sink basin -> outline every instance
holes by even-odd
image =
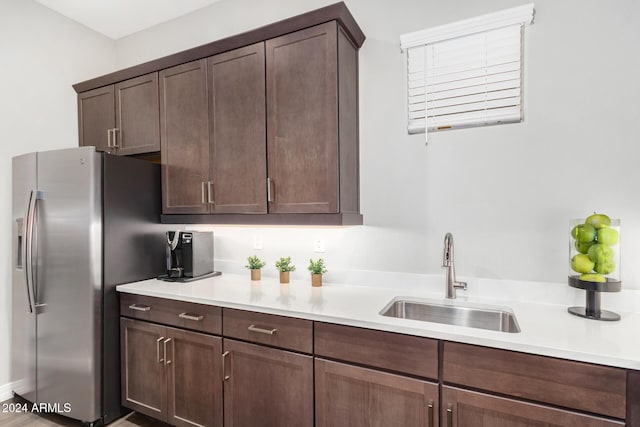
[[[384,316],[431,322],[512,333],[521,332],[515,316],[512,310],[502,307],[497,307],[474,304],[458,303],[444,304],[440,302],[396,297],[379,312]]]

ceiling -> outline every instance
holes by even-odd
[[[35,0],[40,4],[90,28],[114,40],[173,19],[221,0]]]

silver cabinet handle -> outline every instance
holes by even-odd
[[[160,346],[161,342],[166,338],[163,337],[161,337],[157,339],[157,361],[162,364],[164,361],[164,357],[161,357],[160,354]]]
[[[202,204],[206,204],[205,189],[206,182],[201,182],[201,200]]]
[[[183,312],[178,315],[179,318],[184,319],[195,321],[199,321],[203,319],[205,317],[202,315],[196,314]]]
[[[222,378],[223,382],[224,382],[230,379],[230,375],[226,375],[226,360],[227,356],[231,353],[229,351],[225,351],[222,355]]]
[[[248,331],[259,333],[270,335],[274,335],[277,331],[277,329],[276,328],[270,329],[266,329],[258,327],[253,324],[248,327]]]
[[[107,146],[108,148],[112,148],[111,135],[112,129],[107,129]]]
[[[434,424],[434,401],[430,400],[427,407],[427,411],[428,427],[435,427]]]
[[[267,200],[268,202],[272,202],[272,182],[270,178],[268,176],[267,179]]]
[[[447,415],[446,413],[447,421],[447,427],[453,427],[453,408],[451,404],[449,404],[447,408]]]
[[[211,204],[215,204],[212,194],[213,194],[212,185],[213,187],[213,182],[209,181],[207,182],[207,186],[208,192],[207,190],[208,198],[208,203]]]
[[[169,338],[163,341],[164,360],[165,365],[171,364],[172,362],[172,360],[170,360],[167,354],[167,344],[170,342],[172,342],[172,338]]]
[[[112,147],[115,148],[119,148],[119,146],[117,142],[117,132],[121,129],[117,128],[114,128],[112,129],[113,133],[113,140]]]
[[[150,306],[134,304],[132,304],[128,307],[131,309],[137,311],[145,312],[151,310],[151,308]]]

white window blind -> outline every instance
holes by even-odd
[[[409,133],[433,132],[438,130],[516,122],[522,121],[523,65],[523,24],[533,19],[533,4],[402,36],[401,40],[402,48],[407,50],[408,129]]]

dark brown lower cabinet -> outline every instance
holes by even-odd
[[[444,386],[442,390],[442,403],[441,407],[443,426],[454,427],[528,427],[536,426],[545,427],[604,427],[625,426],[624,422],[611,420],[531,403],[523,402],[501,397]]]
[[[121,349],[121,364],[122,388],[121,393],[122,405],[126,407],[159,419],[166,419],[167,410],[166,371],[164,364],[161,360],[162,342],[166,334],[166,327],[161,326],[150,323],[121,318],[120,327]]]
[[[218,337],[157,325],[143,321],[121,318],[122,386],[122,405],[129,408],[177,426],[222,426],[222,389],[221,364],[222,340]]]
[[[121,313],[126,316],[147,316],[142,321],[121,316],[122,405],[176,426],[279,427],[370,427],[436,427],[640,427],[640,372],[479,346],[403,335],[260,313],[138,296],[123,295],[121,299]],[[210,333],[201,333],[185,328],[191,328]],[[398,348],[403,353],[393,357]]]
[[[438,385],[421,380],[316,358],[315,362],[316,426],[320,427],[331,426],[343,426],[358,427],[362,426],[409,427],[438,426]]]
[[[224,373],[226,380],[224,384],[224,424],[228,427],[275,427],[302,427],[314,425],[313,401],[313,357],[263,346],[224,339]]]

